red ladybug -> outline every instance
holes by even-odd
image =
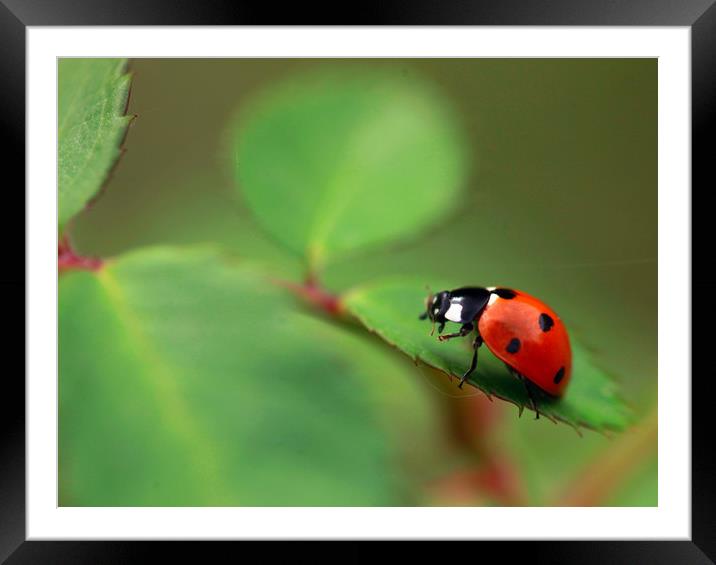
[[[531,385],[535,385],[544,392],[556,397],[563,395],[571,377],[571,348],[566,327],[554,311],[538,299],[520,291],[496,287],[467,287],[448,291],[442,291],[428,298],[427,309],[420,317],[438,324],[438,333],[441,335],[447,321],[463,324],[458,332],[439,336],[440,341],[466,336],[476,329],[472,362],[458,385],[461,389],[467,377],[476,369],[478,349],[484,343],[517,376],[523,380],[534,409],[539,417]]]

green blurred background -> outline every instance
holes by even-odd
[[[580,439],[570,427],[518,417],[513,406],[459,393],[425,368],[419,370],[423,384],[435,397],[454,426],[457,444],[492,444],[519,474],[530,505],[581,500],[608,505],[657,505],[655,410],[657,381],[657,64],[655,59],[414,59],[405,60],[191,59],[136,59],[129,65],[134,76],[129,112],[137,115],[126,140],[126,151],[101,197],[76,222],[72,235],[79,253],[107,257],[152,244],[217,243],[233,255],[252,258],[297,281],[303,276],[301,262],[264,235],[235,191],[231,150],[226,131],[246,101],[265,86],[297,73],[322,67],[377,67],[405,77],[417,76],[437,85],[456,111],[469,142],[470,178],[456,215],[420,239],[369,250],[329,265],[323,277],[327,288],[337,291],[389,274],[424,274],[427,284],[437,272],[461,285],[503,285],[523,289],[546,300],[569,324],[572,331],[593,348],[598,362],[614,374],[642,425],[611,440],[589,431]],[[433,504],[485,504],[469,477],[457,473],[436,485]],[[468,421],[478,412],[491,421],[489,439],[470,437]],[[583,499],[566,491],[578,482]],[[623,454],[639,453],[638,461]]]

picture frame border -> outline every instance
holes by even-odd
[[[715,0],[684,0],[680,2],[638,0],[617,2],[598,0],[473,1],[469,3],[386,2],[371,8],[362,4],[355,21],[345,21],[345,15],[299,6],[280,12],[267,5],[218,1],[209,3],[164,0],[116,2],[105,0],[56,0],[50,3],[39,0],[0,0],[0,67],[4,85],[0,93],[4,114],[0,119],[6,139],[6,164],[13,174],[7,188],[25,184],[25,99],[26,27],[33,26],[140,25],[370,25],[647,26],[687,26],[691,27],[692,103],[692,296],[699,296],[698,309],[686,304],[692,313],[692,327],[674,330],[692,332],[692,353],[709,350],[706,316],[716,311],[716,283],[707,263],[693,261],[698,257],[710,257],[712,235],[694,222],[694,212],[706,213],[716,198],[705,186],[712,155],[710,139],[716,129],[716,8]],[[708,371],[696,372],[696,355],[692,359],[692,464],[692,541],[470,542],[488,544],[503,557],[557,563],[676,563],[708,563],[716,559],[716,462],[709,405],[714,397],[714,380]],[[132,562],[159,550],[165,556],[176,551],[205,560],[208,545],[242,542],[133,542],[51,542],[25,541],[25,384],[19,370],[6,372],[2,417],[2,455],[0,473],[0,560],[10,556],[10,563],[100,562],[120,555]],[[1,281],[8,298],[6,307],[12,315],[26,305],[14,296],[25,296],[24,246],[10,245],[24,229],[24,214],[9,214],[16,220],[4,222],[7,270]],[[294,542],[284,544],[293,559],[313,556],[315,542]],[[6,342],[7,352],[24,351],[25,332],[14,331]],[[19,206],[25,211],[24,193],[15,191]],[[701,321],[706,331],[696,331]]]

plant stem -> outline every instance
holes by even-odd
[[[102,267],[103,262],[100,258],[90,257],[84,257],[77,254],[72,247],[71,243],[68,236],[64,235],[61,239],[58,245],[58,272],[61,274],[69,270],[84,270],[97,271]]]
[[[290,291],[301,299],[322,311],[332,316],[339,316],[343,314],[343,307],[338,296],[331,293],[322,287],[317,279],[310,275],[303,284],[296,283],[289,281],[274,279],[274,283]]]

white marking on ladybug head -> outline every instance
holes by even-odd
[[[493,286],[489,287],[486,287],[486,291],[487,290],[491,292],[495,290],[496,290],[497,287]]]
[[[492,305],[495,301],[499,299],[499,296],[496,294],[491,294],[489,299],[487,305],[488,306]]]
[[[449,308],[445,314],[445,318],[450,321],[456,322],[460,322],[462,318],[461,319],[462,309],[462,305],[457,302],[452,302]]]

